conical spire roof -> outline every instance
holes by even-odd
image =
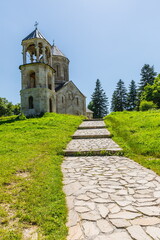
[[[44,36],[40,33],[40,32],[37,28],[26,37],[21,41],[24,41],[26,40],[38,38],[43,39],[47,41]]]
[[[61,56],[66,57],[58,48],[57,46],[53,45],[52,50],[52,54],[56,56]]]

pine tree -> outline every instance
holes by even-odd
[[[119,106],[118,103],[117,91],[115,90],[112,95],[111,106],[111,111],[116,112]]]
[[[155,77],[156,77],[157,73],[155,72],[154,71],[154,66],[151,67],[149,64],[145,64],[142,68],[141,71],[141,75],[140,73],[141,77],[139,85],[138,94],[140,97],[141,95],[141,94],[144,90],[145,86],[148,84],[153,85]]]
[[[131,111],[135,110],[135,109],[137,105],[137,88],[134,80],[132,80],[129,86],[129,90],[127,96],[127,110]]]
[[[122,111],[127,109],[127,92],[123,81],[120,79],[117,84],[116,89],[113,94],[112,96],[111,107],[111,111]]]
[[[89,103],[88,108],[93,111],[93,117],[96,118],[101,118],[108,114],[108,98],[107,98],[105,93],[101,86],[100,80],[98,79],[97,78],[96,85],[96,86],[93,93],[91,97],[91,103]]]

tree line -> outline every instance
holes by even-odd
[[[142,67],[140,75],[141,77],[138,87],[133,79],[130,83],[127,91],[125,84],[121,79],[117,82],[116,88],[112,94],[111,105],[111,110],[112,112],[128,110],[126,111],[137,111],[141,110],[144,111],[153,108],[160,108],[160,74],[158,75],[154,70],[154,66],[150,66],[149,64],[146,64]],[[100,80],[97,79],[95,88],[93,93],[91,97],[91,101],[88,106],[89,109],[93,111],[94,118],[100,118],[105,116],[109,112],[108,105],[109,107],[108,99],[104,91],[101,86]]]

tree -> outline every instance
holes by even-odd
[[[21,106],[19,102],[18,104],[14,105],[14,107],[13,111],[14,115],[19,115],[21,112]]]
[[[112,95],[111,106],[111,111],[116,112],[119,106],[117,94],[117,91],[115,90]]]
[[[152,85],[148,84],[149,85],[145,86],[141,99],[143,100],[150,101],[154,101],[152,102],[158,106],[159,109],[160,107],[160,73],[155,79],[153,84]]]
[[[120,79],[117,84],[116,89],[113,94],[112,96],[111,107],[111,111],[122,111],[127,109],[127,91],[125,87],[124,82]]]
[[[146,85],[148,84],[152,85],[154,82],[154,80],[157,74],[158,73],[154,72],[154,66],[151,67],[149,64],[146,64],[142,67],[141,72],[141,77],[139,85],[138,94],[138,106],[140,103],[142,94]]]
[[[13,107],[12,103],[8,102],[9,101],[5,98],[0,98],[0,116],[7,116],[12,115],[12,107]]]
[[[93,117],[96,118],[101,118],[108,114],[108,98],[107,98],[105,93],[101,86],[100,80],[98,79],[97,78],[96,85],[96,86],[93,93],[91,97],[91,101],[88,106],[89,109],[93,111]]]
[[[132,111],[136,108],[137,104],[137,88],[134,80],[132,80],[129,86],[129,90],[127,96],[127,110]]]
[[[143,100],[142,102],[141,100],[140,107],[140,111],[147,111],[151,109],[156,109],[157,107],[158,106],[154,103],[152,102],[154,101],[147,101]]]
[[[15,114],[16,114],[16,115],[20,113],[20,104],[14,105],[5,98],[0,98],[0,116],[9,116]]]

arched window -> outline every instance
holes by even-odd
[[[29,98],[29,109],[33,109],[34,108],[33,101],[33,97],[31,95]]]
[[[52,107],[52,99],[50,97],[49,102],[49,112],[53,112]]]
[[[69,91],[68,94],[68,100],[73,100],[73,96],[72,92]]]
[[[50,62],[50,52],[48,47],[46,47],[45,50],[46,59],[46,63],[49,64]]]
[[[29,78],[29,88],[36,88],[36,81],[35,76],[35,72],[31,72],[33,73],[30,73]]]
[[[76,103],[78,107],[79,105],[79,99],[80,98],[76,97]]]
[[[68,71],[66,67],[65,66],[63,67],[64,79],[66,81],[68,81]]]
[[[60,66],[58,65],[56,65],[56,76],[59,77],[60,73]]]
[[[51,91],[52,89],[51,77],[52,76],[48,75],[48,87]]]

